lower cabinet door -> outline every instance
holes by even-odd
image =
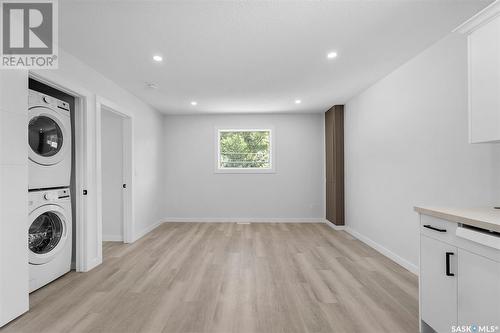
[[[494,261],[461,249],[459,249],[458,262],[458,318],[461,325],[473,325],[477,326],[479,332],[479,326],[487,326],[500,327],[500,263]]]
[[[437,332],[451,332],[453,326],[457,324],[457,248],[448,244],[423,235],[421,235],[420,271],[421,315],[422,319]]]

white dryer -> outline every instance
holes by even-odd
[[[38,92],[31,90],[29,92],[29,108],[28,112],[29,122],[28,126],[29,158],[29,189],[38,189],[62,187],[69,187],[71,175],[71,127],[70,108],[68,103]]]
[[[64,189],[33,191],[29,192],[28,246],[29,248],[29,291],[31,292],[45,285],[70,271],[71,267],[72,243],[72,218],[70,194],[69,188]]]

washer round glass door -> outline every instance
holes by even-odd
[[[28,232],[29,262],[32,264],[43,264],[48,262],[53,259],[56,255],[63,247],[65,243],[67,235],[66,219],[65,218],[63,209],[59,206],[55,205],[47,205],[39,208],[30,214],[30,223]]]
[[[65,127],[62,122],[63,116],[56,111],[46,107],[37,106],[30,109],[29,114],[30,119],[28,127],[29,158],[36,163],[47,166],[56,164],[63,160],[68,148],[69,139],[68,132],[70,129]]]
[[[37,217],[32,223],[29,229],[29,250],[37,254],[44,254],[48,253],[55,248],[60,241],[63,233],[63,224],[58,215],[52,212],[45,212]]]

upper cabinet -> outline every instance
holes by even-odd
[[[457,31],[468,35],[468,81],[469,127],[469,138],[471,143],[500,142],[500,1],[498,0],[492,4],[456,29]]]

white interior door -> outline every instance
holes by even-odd
[[[101,148],[102,192],[102,241],[123,241],[124,230],[123,229],[123,186],[124,182],[123,167],[123,146],[124,142],[123,137],[123,117],[103,108],[101,114]]]

